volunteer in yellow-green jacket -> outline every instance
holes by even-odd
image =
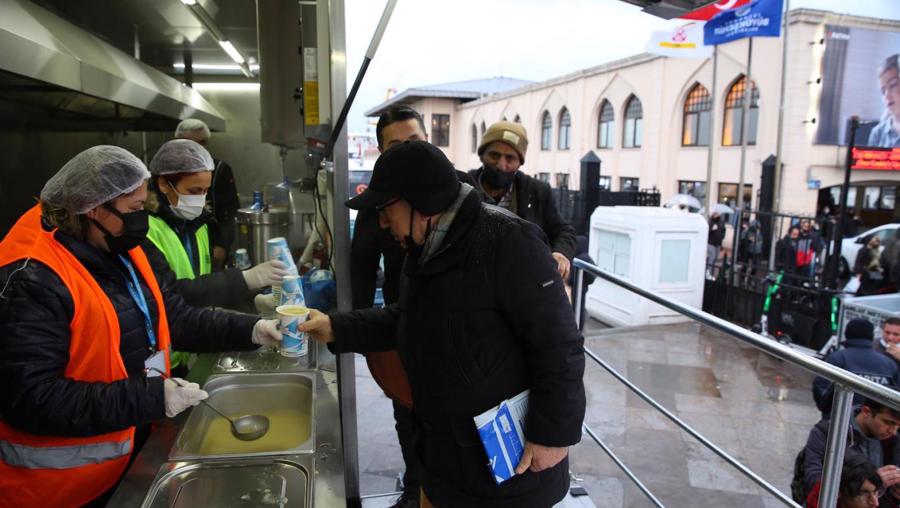
[[[206,149],[194,141],[176,138],[163,144],[150,162],[151,182],[147,208],[150,213],[148,239],[143,245],[152,265],[164,259],[179,280],[176,285],[178,291],[190,305],[234,308],[251,302],[254,294],[261,289],[281,282],[282,277],[288,273],[284,264],[279,261],[267,261],[247,270],[229,269],[218,272],[211,272],[211,250],[208,224],[214,215],[205,208],[206,196],[212,181],[213,159]],[[172,355],[172,368],[186,362],[186,356],[177,352]]]

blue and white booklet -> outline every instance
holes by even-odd
[[[498,485],[514,476],[516,468],[523,454],[525,443],[524,426],[528,408],[528,399],[529,391],[526,390],[512,398],[502,402],[497,406],[473,418],[489,461],[488,466],[491,470],[495,480]]]

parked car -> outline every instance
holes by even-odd
[[[886,241],[892,238],[900,224],[894,223],[878,226],[856,236],[844,238],[841,247],[841,257],[840,274],[847,276],[855,261],[859,250],[864,247],[866,240],[872,235],[879,236],[881,243],[881,251]]]

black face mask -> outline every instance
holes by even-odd
[[[101,224],[98,221],[91,219],[94,224],[104,233],[104,239],[110,251],[114,253],[123,254],[138,246],[146,237],[149,230],[149,225],[148,212],[143,210],[127,213],[122,213],[106,202],[103,206],[123,221],[123,232],[118,236],[114,236]]]
[[[484,183],[494,189],[507,189],[513,181],[516,172],[507,173],[485,163],[483,166],[482,178]]]

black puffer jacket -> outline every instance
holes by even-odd
[[[180,279],[175,282],[176,291],[192,306],[216,306],[235,309],[247,306],[252,300],[255,293],[249,289],[240,269],[230,268],[220,271],[214,271],[209,274],[191,279]],[[209,228],[211,250],[214,244],[212,234],[216,226],[212,220],[214,215],[205,209],[202,214],[194,220],[188,221],[174,215],[166,197],[153,186],[152,190],[156,192],[159,203],[158,210],[151,213],[165,222],[175,232],[178,237],[191,239],[194,258],[192,262],[195,267],[200,265],[198,256],[202,255],[196,245],[196,231],[206,224]],[[148,239],[141,244],[155,272],[159,277],[165,268],[169,268],[164,254]],[[211,257],[212,253],[208,251],[204,254]]]
[[[143,372],[144,362],[149,354],[149,341],[144,318],[126,289],[125,268],[117,258],[71,236],[57,231],[54,236],[87,268],[110,299],[118,316],[121,331],[120,350],[129,378],[112,383],[84,383],[65,378],[64,374],[69,357],[69,325],[75,308],[72,297],[62,282],[53,271],[37,261],[17,262],[0,267],[0,288],[6,287],[0,299],[0,392],[0,416],[11,425],[38,434],[72,437],[94,435],[142,425],[165,417],[162,378],[146,378]],[[157,275],[167,313],[174,350],[204,352],[252,349],[251,332],[258,317],[195,308],[188,305],[174,290],[174,273],[167,271]],[[148,287],[142,282],[142,287],[154,323],[158,321],[156,305]]]
[[[474,191],[465,199],[438,253],[421,266],[409,257],[405,263],[400,302],[384,309],[368,309],[332,315],[336,352],[368,352],[397,348],[410,380],[415,411],[424,427],[416,449],[423,467],[423,485],[430,500],[439,507],[547,507],[560,500],[568,489],[568,460],[540,473],[527,472],[496,486],[486,465],[487,459],[471,418],[530,387],[530,406],[526,426],[526,439],[538,444],[561,447],[578,443],[585,409],[583,339],[579,333],[561,279],[539,228],[501,209],[480,203],[480,198]]]
[[[571,261],[576,253],[576,236],[574,228],[560,217],[557,204],[554,199],[549,185],[526,174],[521,171],[517,171],[514,178],[514,182],[516,197],[516,214],[520,217],[539,226],[549,241],[551,251],[563,254]],[[475,187],[483,192],[480,184],[483,168],[469,171],[469,174],[476,183]]]

